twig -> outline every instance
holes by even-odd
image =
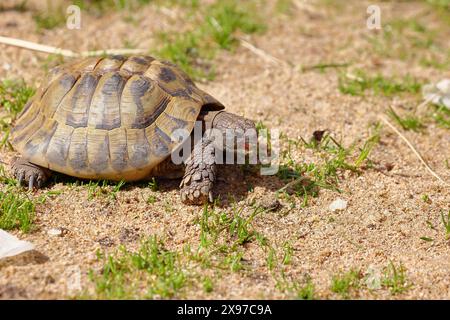
[[[300,0],[294,0],[293,3],[295,7],[299,10],[303,10],[309,13],[315,14],[315,13],[319,12],[318,8],[309,3],[306,2],[308,1]]]
[[[311,70],[318,69],[322,70],[328,68],[341,68],[346,67],[350,65],[349,63],[332,63],[328,64],[317,64],[313,65],[301,66],[301,69],[303,72]]]
[[[365,80],[360,77],[350,73],[346,73],[345,75],[348,79],[353,80],[355,80],[359,82],[363,82]]]
[[[247,41],[241,38],[239,38],[240,41],[242,46],[246,48],[266,61],[271,63],[275,65],[278,65],[289,66],[289,63],[280,59],[277,58],[267,53],[263,50],[259,48],[256,47]]]
[[[144,54],[148,52],[148,50],[142,49],[104,49],[106,50],[89,51],[85,51],[78,54],[82,57],[97,56],[106,55],[135,55]]]
[[[450,185],[450,184],[445,181],[434,171],[432,169],[426,162],[423,158],[419,153],[409,141],[393,124],[389,122],[390,121],[383,116],[380,116],[381,120],[387,124],[397,135],[401,137],[416,156],[430,173],[437,179],[442,183],[446,185]]]
[[[78,54],[70,50],[66,50],[50,46],[35,43],[19,39],[12,38],[0,36],[0,43],[1,43],[22,48],[42,52],[62,55],[68,57],[77,57]]]
[[[112,49],[93,51],[86,51],[79,53],[69,50],[46,45],[44,45],[24,40],[1,36],[0,37],[0,43],[26,49],[47,53],[55,54],[60,55],[71,58],[93,56],[122,54],[142,54],[147,52],[147,50],[141,49]]]
[[[306,177],[302,176],[301,176],[297,178],[296,178],[292,181],[288,183],[283,187],[277,190],[277,192],[282,192],[296,185],[305,180],[306,180]]]

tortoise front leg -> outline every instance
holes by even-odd
[[[186,204],[194,204],[198,205],[208,202],[213,202],[213,197],[212,190],[216,177],[216,169],[214,149],[214,145],[211,140],[203,138],[197,144],[186,161],[185,173],[180,185],[181,190],[180,191],[182,201]]]
[[[29,190],[31,190],[35,187],[37,188],[41,188],[51,175],[51,171],[48,169],[34,164],[22,158],[17,158],[13,164],[13,175],[18,181],[20,185],[28,185]]]

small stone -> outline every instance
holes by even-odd
[[[59,237],[63,236],[63,230],[60,228],[51,228],[53,229],[49,229],[47,232],[48,235],[54,237]]]
[[[313,132],[313,139],[317,142],[321,142],[326,131],[327,130],[317,130]]]
[[[130,242],[138,240],[139,236],[136,230],[128,228],[122,228],[119,238],[120,238],[121,243]]]
[[[8,71],[11,70],[12,66],[9,64],[5,62],[2,66],[4,70]]]
[[[0,287],[0,299],[8,299],[6,300],[15,299],[27,299],[28,297],[27,292],[24,288],[15,286],[16,285],[8,284],[1,284]]]
[[[17,27],[18,25],[19,24],[15,21],[9,21],[6,23],[6,27],[11,28]]]
[[[276,199],[269,199],[262,200],[259,205],[264,209],[264,210],[272,212],[277,211],[282,207],[281,203]]]
[[[110,247],[114,246],[115,242],[110,238],[107,236],[97,240],[100,245],[104,247]]]
[[[330,204],[329,209],[334,212],[337,211],[346,209],[347,205],[347,201],[342,199],[338,198]]]
[[[444,79],[435,84],[430,84],[424,85],[422,91],[424,99],[430,101],[435,104],[441,104],[445,106],[450,109],[450,79]]]
[[[365,282],[367,287],[371,290],[376,290],[381,288],[381,274],[379,270],[373,266],[369,266],[367,271],[367,275],[365,278]]]
[[[50,275],[46,275],[44,278],[45,284],[54,284],[56,282],[54,278]]]

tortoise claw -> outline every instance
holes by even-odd
[[[21,171],[18,177],[18,181],[19,185],[22,185],[24,181],[25,175],[26,174],[22,171]]]
[[[27,185],[30,192],[34,188],[40,188],[43,184],[48,178],[52,174],[49,170],[33,164],[25,160],[21,159],[17,159],[13,164],[14,174],[15,177],[18,181],[19,185]]]
[[[35,176],[33,175],[31,175],[29,179],[28,187],[29,191],[32,191],[34,187]]]

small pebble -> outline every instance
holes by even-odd
[[[273,199],[269,198],[262,201],[261,201],[259,205],[265,210],[271,212],[278,211],[282,206],[282,205],[277,199]]]
[[[339,210],[343,210],[346,209],[347,205],[347,201],[342,199],[338,198],[330,204],[329,209],[334,212]]]
[[[115,244],[114,240],[107,236],[104,237],[97,240],[97,241],[101,246],[106,247],[111,247],[115,245]]]
[[[9,64],[5,62],[2,66],[4,70],[8,71],[11,70],[12,66]]]
[[[47,232],[48,235],[54,237],[61,237],[63,234],[63,230],[60,228],[51,228],[53,229],[49,229]]]

